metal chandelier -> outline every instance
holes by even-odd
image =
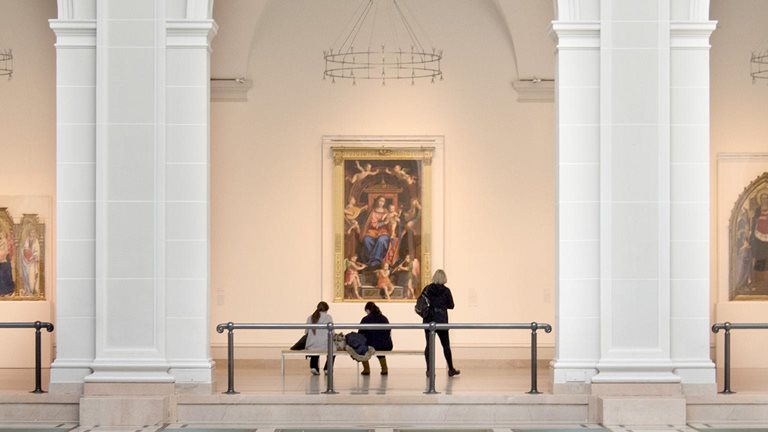
[[[389,80],[410,80],[413,85],[417,79],[429,79],[434,83],[436,79],[443,79],[441,67],[442,51],[433,47],[425,48],[416,30],[418,23],[402,0],[363,0],[344,31],[329,50],[324,51],[325,67],[323,79],[330,78],[333,83],[338,79],[350,80],[354,86],[358,80],[380,80],[383,86]]]

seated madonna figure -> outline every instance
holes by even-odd
[[[385,258],[389,246],[390,238],[390,234],[388,220],[389,213],[385,207],[386,199],[384,196],[380,196],[375,199],[373,207],[370,211],[363,230],[362,249],[362,257],[365,264],[371,267],[380,266]]]

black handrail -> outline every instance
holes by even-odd
[[[735,323],[726,322],[722,323],[715,323],[712,327],[712,332],[716,334],[721,330],[725,330],[724,363],[724,390],[718,393],[725,394],[729,394],[736,393],[731,390],[730,381],[730,357],[731,335],[729,331],[739,329],[768,329],[768,323]]]
[[[50,334],[54,329],[54,324],[47,322],[36,321],[34,322],[0,322],[0,328],[35,328],[35,389],[29,393],[47,393],[41,389],[42,380],[41,375],[41,329],[45,328]]]
[[[380,330],[405,329],[422,329],[428,331],[429,364],[428,369],[428,388],[425,394],[436,394],[435,385],[435,334],[437,330],[464,329],[526,329],[531,330],[531,387],[527,394],[540,394],[537,387],[537,330],[541,329],[548,333],[552,332],[552,325],[545,323],[467,323],[445,324],[440,323],[408,324],[395,323],[385,324],[336,324],[332,323],[322,324],[259,323],[237,323],[230,322],[217,325],[216,330],[219,334],[228,331],[227,361],[228,369],[228,388],[225,394],[238,394],[234,388],[234,330],[253,330],[298,329],[305,330],[309,329],[328,330],[327,349],[327,359],[328,367],[325,394],[336,394],[333,384],[333,376],[334,352],[333,335],[335,329],[357,329]]]

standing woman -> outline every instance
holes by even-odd
[[[393,343],[391,337],[391,330],[368,330],[362,329],[358,332],[365,336],[368,344],[378,351],[391,351],[393,348]],[[387,317],[383,315],[379,307],[373,302],[367,302],[364,308],[366,315],[361,320],[360,324],[389,324]],[[388,368],[385,356],[377,356],[381,366],[381,375],[388,375]],[[363,361],[363,370],[360,375],[370,375],[370,366],[368,361]]]
[[[327,342],[328,330],[306,329],[307,338],[305,350],[318,350],[327,349]],[[309,324],[325,324],[332,323],[332,317],[327,313],[329,306],[326,302],[320,301],[317,305],[316,309],[313,314],[308,317],[306,323]],[[310,355],[310,370],[313,375],[319,375],[319,355]],[[323,370],[327,370],[327,360]]]
[[[454,303],[450,289],[444,285],[447,283],[447,277],[445,273],[442,269],[437,269],[433,275],[432,282],[424,288],[423,293],[429,301],[429,313],[423,319],[423,323],[448,323],[448,309],[454,309]],[[448,367],[448,376],[452,377],[460,374],[460,370],[454,368],[448,330],[437,330],[436,333],[440,340]],[[427,346],[425,349],[425,356],[427,363],[427,367],[429,370],[429,348],[428,344],[429,336],[429,330],[425,330],[425,334],[427,338]]]

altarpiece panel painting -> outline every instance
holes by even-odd
[[[37,214],[23,214],[16,223],[6,207],[0,207],[0,301],[27,300],[45,300],[45,224],[41,222]]]
[[[765,172],[754,180],[746,187],[737,200],[731,213],[729,225],[729,263],[730,273],[729,300],[763,300],[768,299],[768,172]]]
[[[334,163],[333,185],[334,191],[334,296],[336,301],[366,301],[371,299],[387,301],[414,301],[430,274],[430,250],[431,162],[434,148],[332,148]]]

